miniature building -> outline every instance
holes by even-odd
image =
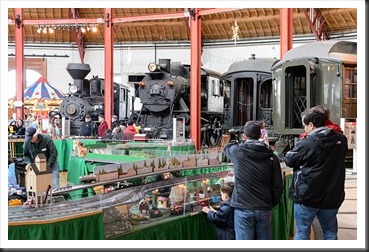
[[[133,141],[140,142],[146,142],[148,141],[148,137],[147,134],[135,134],[133,138],[135,140]]]
[[[145,200],[144,199],[140,201],[139,204],[139,211],[142,213],[143,210],[146,210],[146,214],[149,210],[149,203]]]
[[[34,196],[35,204],[42,204],[42,196],[45,192],[45,197],[49,188],[52,184],[52,169],[46,169],[46,156],[43,154],[38,154],[35,159],[35,163],[31,164],[31,166],[26,172],[25,178],[25,182],[27,194],[27,200],[31,201]],[[39,203],[38,198],[41,198]]]
[[[161,197],[158,197],[157,203],[157,207],[160,208],[168,208],[168,200],[170,200],[166,197],[165,197],[159,196]]]

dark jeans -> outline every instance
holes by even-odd
[[[236,240],[272,240],[272,210],[248,210],[236,208],[234,212],[234,221]]]
[[[294,238],[296,240],[310,240],[311,225],[316,215],[321,225],[323,236],[323,240],[338,240],[337,234],[338,230],[337,217],[338,209],[319,209],[311,207],[306,206],[301,204],[295,203],[294,206],[294,211],[296,231]]]

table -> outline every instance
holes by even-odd
[[[10,159],[17,158],[15,157],[23,156],[23,148],[24,138],[10,138],[12,139],[8,139],[8,152]]]
[[[110,239],[123,240],[205,240],[215,240],[215,225],[207,221],[205,214],[200,213],[193,215],[189,214],[175,218],[171,218],[167,220],[151,224],[139,226],[135,226],[131,232],[110,238]],[[284,192],[281,197],[279,204],[273,208],[272,213],[273,213],[272,226],[272,236],[273,240],[289,240],[294,234],[294,226],[293,201],[288,198],[288,190],[290,182],[292,178],[290,171],[284,171],[285,175],[284,179],[285,185]]]
[[[66,220],[55,221],[45,220],[45,223],[34,224],[20,223],[8,225],[8,234],[9,240],[41,240],[45,239],[52,240],[91,240],[89,239],[101,240],[105,239],[103,214],[101,211],[95,214]],[[109,238],[119,240],[151,240],[160,239],[165,240],[169,239],[176,240],[210,240],[215,239],[215,226],[206,220],[206,216],[201,213],[189,214],[169,218],[158,222],[154,222],[150,224],[134,226],[133,230],[128,233]],[[294,221],[293,210],[293,203],[288,197],[288,188],[293,176],[288,171],[284,171],[285,190],[278,205],[273,209],[272,232],[273,240],[287,240],[294,235],[293,225]],[[84,162],[82,158],[78,158],[80,162]]]

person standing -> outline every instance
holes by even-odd
[[[261,131],[261,135],[260,140],[261,140],[266,144],[269,146],[268,133],[266,127],[265,121],[263,120],[261,120],[260,123]]]
[[[86,114],[85,117],[85,122],[81,125],[80,130],[80,136],[96,136],[97,134],[97,126],[95,122],[91,121],[91,116],[90,114]]]
[[[115,129],[119,124],[118,116],[117,115],[113,115],[112,118],[112,129]]]
[[[220,191],[222,200],[221,206],[218,211],[214,209],[210,206],[211,207],[204,206],[201,211],[207,214],[207,219],[212,223],[216,224],[216,239],[221,240],[235,240],[234,221],[234,209],[230,205],[230,201],[234,188],[234,182],[226,182],[222,187]]]
[[[58,138],[60,138],[61,134],[61,130],[59,121],[59,117],[60,116],[56,115],[51,120],[50,124],[49,124],[47,132],[49,136],[53,139]]]
[[[25,134],[25,130],[26,128],[24,126],[24,121],[22,119],[18,119],[17,122],[17,127],[18,127],[16,131],[16,135],[21,136],[23,137]]]
[[[323,234],[323,239],[328,240],[338,240],[337,234],[338,230],[337,217],[338,210],[345,198],[345,156],[348,148],[347,143],[347,138],[342,134],[325,126],[326,116],[321,112],[313,108],[302,113],[302,120],[307,136],[298,140],[294,148],[286,153],[284,158],[286,165],[293,168],[293,175],[289,191],[289,198],[294,201],[294,211],[296,232],[294,238],[296,240],[310,240],[310,235],[311,225],[316,215],[319,220]]]
[[[107,122],[105,120],[104,114],[100,113],[98,117],[100,123],[98,129],[98,137],[105,138],[106,134],[106,132],[108,128]]]
[[[223,153],[234,163],[234,170],[235,184],[230,206],[235,208],[234,215],[235,235],[237,240],[268,240],[272,239],[272,208],[278,204],[283,191],[283,184],[281,168],[278,157],[273,152],[264,142],[258,140],[261,135],[261,129],[259,123],[254,121],[250,121],[245,124],[243,138],[244,142],[239,143],[235,142],[228,143],[224,148]]]
[[[59,188],[59,167],[57,162],[57,158],[58,154],[56,147],[52,139],[48,135],[39,133],[39,131],[32,126],[29,126],[25,132],[25,140],[23,146],[23,153],[24,161],[27,165],[25,166],[27,171],[30,165],[30,164],[35,162],[36,156],[41,153],[45,154],[47,163],[46,167],[52,170],[52,189]]]
[[[324,116],[324,122],[325,126],[326,126],[331,129],[335,130],[336,132],[343,133],[343,132],[340,126],[337,124],[331,121],[330,120],[330,110],[322,105],[317,105],[317,106],[310,108],[317,111],[323,114]],[[303,132],[305,133],[300,134],[300,138],[306,137],[307,136],[307,132]]]

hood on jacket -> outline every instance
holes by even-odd
[[[250,159],[263,160],[272,157],[273,153],[273,151],[266,145],[262,142],[257,141],[259,142],[254,141],[252,142],[246,142],[240,144],[240,150],[244,152],[248,158],[249,157]]]
[[[335,145],[340,143],[340,134],[342,133],[338,133],[331,129],[326,127],[321,127],[316,129],[309,134],[307,135],[307,139],[311,139],[317,142],[318,146],[322,148],[329,149],[330,149]]]

